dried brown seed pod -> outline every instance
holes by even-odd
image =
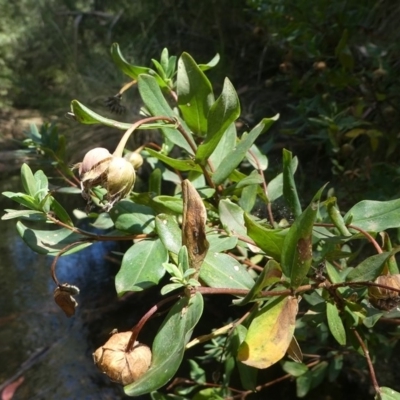
[[[370,301],[373,306],[379,309],[388,311],[396,307],[400,304],[400,295],[399,291],[389,289],[376,286],[370,286],[368,290],[369,298]],[[400,274],[395,274],[393,275],[383,275],[378,277],[374,282],[378,284],[387,286],[391,288],[400,290]]]
[[[133,349],[129,352],[125,351],[132,334],[132,332],[123,332],[112,335],[104,345],[100,347],[93,353],[94,361],[98,368],[112,380],[123,385],[127,385],[135,381],[143,375],[150,367],[152,355],[150,348],[146,345],[135,342]]]
[[[53,293],[54,299],[57,305],[63,310],[67,317],[71,317],[75,314],[75,310],[78,304],[73,296],[79,294],[79,289],[75,286],[64,283],[64,284],[57,286]]]

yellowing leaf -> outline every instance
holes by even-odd
[[[271,302],[261,309],[251,323],[244,341],[240,346],[238,352],[238,360],[247,365],[255,367],[260,369],[269,367],[283,358],[292,340],[295,328],[296,317],[298,310],[298,300],[294,297],[289,296],[285,297],[279,297]]]

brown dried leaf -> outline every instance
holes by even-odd
[[[198,193],[189,180],[185,180],[182,182],[183,204],[182,242],[183,245],[186,245],[188,252],[190,267],[199,271],[201,265],[207,253],[209,246],[206,236],[205,225],[206,227],[207,216],[205,207]]]

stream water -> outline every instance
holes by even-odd
[[[81,252],[61,258],[57,268],[59,282],[68,282],[79,287],[82,293],[77,298],[79,306],[74,317],[68,319],[53,301],[54,283],[50,276],[51,257],[36,254],[27,247],[17,233],[15,228],[16,220],[0,221],[0,386],[1,390],[10,383],[19,379],[21,383],[14,395],[13,400],[92,399],[126,399],[122,387],[109,381],[93,364],[92,354],[96,348],[107,340],[109,332],[114,328],[121,330],[129,329],[134,323],[135,316],[126,317],[134,306],[136,299],[118,300],[116,295],[113,281],[119,265],[105,259],[115,248],[115,244],[95,244]],[[6,190],[19,191],[20,182],[18,176],[0,183],[0,193]],[[13,202],[0,195],[0,210],[7,208],[16,208]]]

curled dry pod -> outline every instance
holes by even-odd
[[[64,283],[64,284],[57,286],[53,293],[54,299],[57,305],[63,310],[67,317],[71,317],[75,314],[75,310],[78,304],[73,296],[79,294],[79,289],[75,286],[67,284],[69,283]]]
[[[400,294],[398,291],[380,287],[374,286],[370,286],[368,290],[369,298],[370,301],[373,306],[379,309],[388,311],[396,307],[400,304]],[[400,290],[400,274],[395,274],[393,275],[383,275],[378,277],[375,281],[375,283],[387,286],[396,289]]]
[[[149,347],[140,343],[136,342],[133,348],[130,352],[126,352],[125,350],[130,339],[132,332],[123,332],[112,335],[105,344],[97,349],[93,355],[95,364],[104,373],[112,380],[121,384],[127,385],[133,382],[143,375],[150,367],[152,355]]]

